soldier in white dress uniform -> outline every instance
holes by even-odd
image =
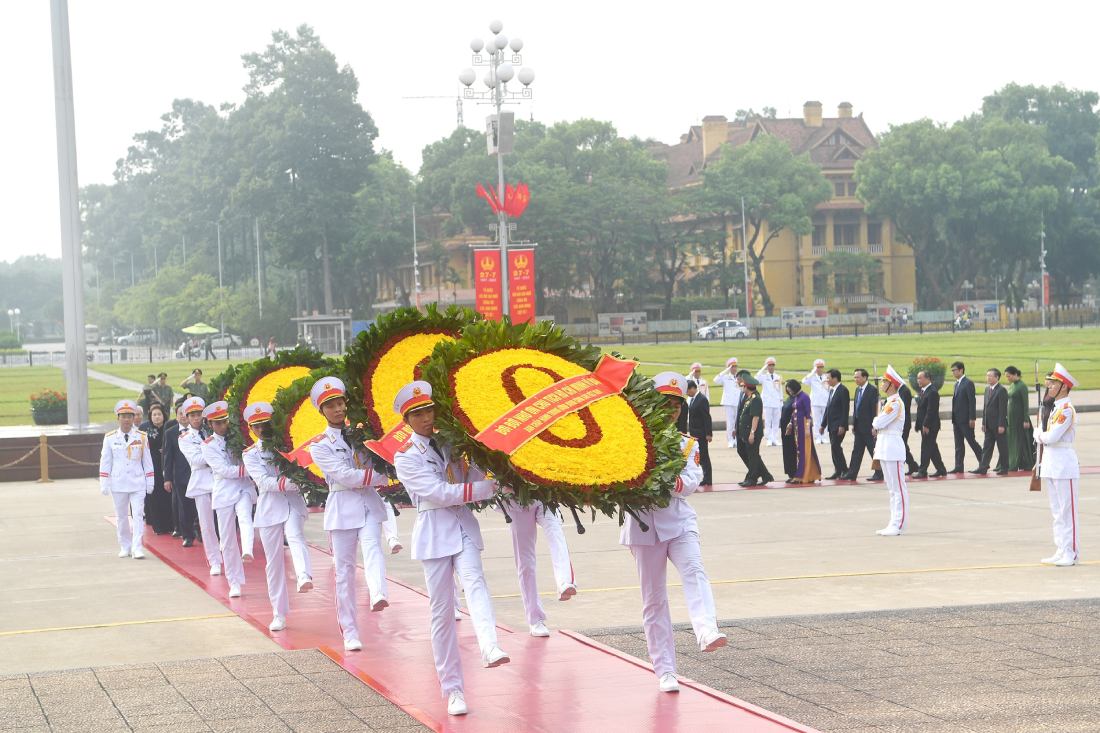
[[[810,388],[811,409],[814,427],[821,425],[829,399],[830,389],[825,368],[825,361],[821,358],[814,360],[814,369],[802,379],[802,384]],[[828,431],[821,431],[815,430],[815,442],[822,444],[829,444]]]
[[[639,518],[648,525],[648,531],[643,531],[637,519],[627,514],[620,536],[620,543],[629,547],[638,568],[643,606],[643,625],[649,654],[659,681],[659,689],[664,692],[679,692],[676,676],[675,638],[668,601],[667,566],[670,560],[681,577],[689,614],[700,650],[708,653],[726,645],[727,636],[718,630],[713,596],[701,555],[696,514],[685,499],[699,487],[702,477],[698,449],[694,437],[681,436],[681,448],[687,463],[677,478],[669,506],[638,514]],[[674,421],[683,408],[685,377],[675,372],[662,372],[654,377],[655,388],[668,399]]]
[[[243,461],[249,476],[260,491],[253,526],[258,530],[266,559],[266,570],[268,594],[274,616],[268,628],[273,632],[285,629],[289,609],[283,545],[284,537],[289,546],[299,594],[313,589],[310,558],[304,537],[304,524],[309,514],[299,485],[282,475],[274,463],[272,453],[263,447],[261,440],[270,438],[273,409],[269,402],[254,402],[245,408],[244,416],[248,426],[259,438],[243,452]]]
[[[780,427],[783,398],[783,381],[781,376],[775,372],[776,366],[776,361],[774,357],[768,357],[764,365],[756,375],[756,379],[761,383],[760,390],[764,415],[765,440],[767,446],[782,446],[782,441]]]
[[[202,427],[202,413],[206,405],[201,397],[193,396],[184,401],[181,410],[187,419],[187,427],[181,429],[179,439],[180,450],[188,462],[191,472],[185,495],[194,500],[204,549],[210,569],[210,576],[222,575],[222,559],[218,541],[214,511],[212,507],[213,474],[202,453],[202,447],[207,434]]]
[[[431,386],[425,381],[415,381],[402,388],[395,399],[394,408],[415,433],[395,456],[396,474],[416,507],[417,517],[412,536],[411,557],[422,562],[429,596],[433,656],[442,693],[448,699],[448,714],[459,715],[467,713],[455,621],[455,592],[453,576],[459,574],[470,607],[484,666],[495,667],[508,662],[510,658],[497,644],[494,615],[481,561],[481,552],[484,547],[478,522],[467,504],[492,498],[496,494],[497,483],[487,479],[481,470],[451,456],[450,447],[433,438],[435,417]]]
[[[131,557],[143,560],[144,504],[146,495],[152,492],[154,487],[154,467],[146,434],[134,427],[137,405],[132,400],[124,399],[116,403],[115,410],[119,428],[105,433],[102,446],[99,472],[101,493],[112,497],[116,513],[116,533],[120,549],[119,558]]]
[[[886,399],[879,412],[872,422],[872,427],[878,433],[872,458],[879,461],[880,468],[889,492],[890,506],[890,520],[887,526],[875,532],[883,536],[895,536],[903,534],[908,527],[909,515],[909,498],[905,473],[906,450],[903,438],[903,432],[906,422],[905,407],[897,391],[905,381],[889,364],[881,380],[881,386]]]
[[[743,391],[737,381],[736,375],[738,371],[738,360],[735,356],[727,360],[725,369],[713,378],[713,383],[723,387],[721,404],[725,409],[727,446],[732,449],[736,447],[736,427],[738,409],[743,395]]]
[[[512,521],[508,524],[511,534],[521,597],[524,607],[530,634],[535,637],[547,637],[551,634],[545,624],[546,614],[539,597],[537,582],[537,555],[536,551],[537,527],[542,526],[550,551],[559,600],[565,602],[576,594],[577,589],[561,520],[557,512],[552,511],[541,502],[535,501],[525,507],[513,502],[507,504],[507,511]]]
[[[1059,566],[1072,566],[1080,562],[1080,532],[1078,520],[1080,468],[1074,444],[1078,415],[1069,398],[1070,390],[1079,383],[1061,363],[1056,363],[1054,370],[1047,376],[1045,401],[1052,407],[1044,429],[1037,429],[1034,437],[1041,453],[1039,475],[1046,483],[1053,520],[1053,533],[1056,550],[1053,556],[1042,559],[1041,563]]]
[[[213,475],[212,507],[217,515],[221,551],[230,598],[240,597],[245,578],[243,562],[252,562],[255,536],[252,521],[252,510],[256,500],[256,489],[243,464],[230,454],[225,437],[228,431],[229,407],[226,401],[218,401],[208,405],[202,413],[214,433],[203,441],[202,454]],[[241,542],[238,546],[238,524]]]
[[[311,390],[311,401],[329,423],[322,437],[309,446],[312,459],[324,475],[329,491],[325,508],[324,529],[329,532],[335,568],[337,617],[342,631],[345,651],[358,651],[362,649],[356,618],[356,547],[361,549],[372,611],[381,611],[389,605],[386,593],[385,562],[381,546],[381,524],[386,518],[384,503],[376,488],[388,484],[385,474],[376,473],[364,447],[349,445],[344,434],[347,410],[345,384],[335,377],[324,377],[316,382]]]

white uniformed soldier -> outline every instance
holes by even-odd
[[[180,431],[179,444],[180,450],[188,462],[191,472],[185,495],[195,501],[196,511],[203,545],[212,576],[222,575],[222,559],[217,536],[215,515],[212,506],[213,474],[202,453],[202,448],[204,441],[208,435],[202,427],[202,413],[206,405],[202,397],[192,396],[183,403],[181,409],[187,420],[188,426]]]
[[[508,503],[507,511],[512,521],[508,525],[512,538],[514,556],[521,596],[531,637],[549,637],[550,633],[545,623],[546,614],[539,598],[537,579],[537,555],[536,551],[537,527],[542,526],[550,551],[559,600],[565,602],[576,594],[577,589],[560,516],[541,502],[535,501],[525,507],[513,502]]]
[[[782,375],[775,373],[776,361],[774,357],[768,357],[764,365],[756,375],[756,379],[761,383],[760,392],[764,414],[765,441],[767,446],[782,446],[782,439],[780,429],[781,413],[783,401]]]
[[[807,385],[810,389],[811,409],[813,420],[813,426],[818,426],[822,424],[822,419],[829,401],[830,389],[825,368],[825,361],[819,358],[814,361],[814,369],[801,380],[803,385]],[[829,444],[828,431],[815,431],[815,442],[823,444]]]
[[[638,514],[639,518],[648,525],[648,531],[643,531],[638,521],[628,514],[621,531],[619,543],[629,547],[638,569],[643,605],[643,625],[649,654],[659,681],[659,689],[664,692],[679,692],[676,676],[675,638],[668,601],[667,566],[671,560],[681,577],[689,614],[700,650],[708,653],[726,645],[727,636],[718,630],[713,593],[702,562],[696,514],[685,499],[699,487],[702,477],[698,449],[694,437],[681,436],[681,447],[686,463],[676,482],[669,506]],[[653,378],[657,391],[666,396],[674,422],[684,405],[685,376],[670,371],[660,373]]]
[[[361,548],[372,611],[381,611],[389,605],[386,595],[385,562],[380,543],[382,522],[386,519],[384,504],[375,487],[388,484],[387,476],[374,471],[371,459],[362,446],[350,446],[344,435],[347,411],[345,385],[336,377],[325,377],[315,382],[309,398],[328,423],[325,433],[309,447],[313,462],[324,474],[329,490],[325,508],[324,529],[329,532],[335,568],[337,617],[342,631],[345,651],[358,651],[362,649],[356,618],[356,547]]]
[[[714,384],[721,385],[723,389],[721,401],[721,405],[725,408],[727,444],[729,448],[736,448],[736,427],[738,409],[743,395],[743,391],[737,381],[736,375],[738,371],[738,360],[735,356],[727,360],[725,369],[713,378]]]
[[[878,415],[872,420],[872,426],[878,433],[872,458],[879,461],[880,469],[889,491],[891,516],[889,524],[875,533],[884,536],[895,536],[903,534],[909,523],[909,498],[904,468],[906,453],[903,432],[906,421],[904,404],[897,392],[904,380],[889,364],[880,382],[886,399]]]
[[[259,490],[259,495],[253,525],[258,530],[266,559],[267,588],[274,616],[268,628],[274,632],[285,629],[289,606],[287,590],[283,546],[284,536],[289,546],[299,594],[313,589],[310,560],[304,537],[304,524],[307,518],[308,510],[299,485],[280,473],[274,463],[272,454],[262,446],[261,439],[269,439],[272,433],[271,420],[273,409],[269,402],[255,402],[246,406],[244,413],[245,422],[259,438],[243,452],[242,458],[248,474]]]
[[[1078,382],[1061,363],[1056,363],[1054,370],[1047,376],[1045,401],[1053,405],[1044,429],[1036,430],[1035,439],[1041,452],[1039,474],[1046,482],[1053,519],[1053,530],[1056,553],[1050,557],[1042,559],[1041,563],[1059,566],[1071,566],[1080,562],[1078,513],[1080,472],[1078,458],[1073,445],[1078,417],[1069,397],[1070,391]]]
[[[483,544],[478,522],[467,504],[492,498],[496,492],[496,482],[487,479],[480,469],[453,458],[447,445],[438,443],[434,437],[435,412],[431,386],[425,381],[415,381],[400,389],[393,407],[415,433],[394,457],[397,476],[418,510],[412,536],[411,557],[422,562],[429,596],[433,655],[442,692],[448,700],[448,714],[459,715],[467,713],[455,622],[455,592],[453,576],[459,574],[464,589],[481,650],[484,667],[495,667],[508,662],[510,657],[497,645],[495,621],[481,560]]]
[[[256,499],[256,490],[242,463],[229,453],[225,437],[228,431],[229,407],[226,401],[217,401],[207,406],[202,413],[214,433],[202,443],[202,454],[213,475],[212,507],[217,515],[220,544],[226,579],[229,584],[229,598],[241,596],[241,587],[246,582],[242,561],[250,562],[253,558],[254,532],[252,521],[252,509]],[[240,545],[238,545],[238,523],[240,535]]]
[[[112,496],[116,512],[116,532],[120,548],[119,558],[131,556],[135,559],[143,559],[144,508],[145,496],[154,490],[154,467],[146,434],[134,427],[137,406],[132,400],[124,399],[115,404],[115,413],[120,427],[105,434],[102,447],[99,473],[101,494]]]

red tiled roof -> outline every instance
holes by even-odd
[[[821,127],[807,126],[803,118],[786,118],[782,119],[756,118],[728,123],[725,145],[737,147],[748,142],[757,134],[771,135],[785,141],[795,154],[808,153],[811,160],[824,170],[851,170],[866,150],[877,146],[877,142],[861,116],[845,118],[823,118]],[[678,144],[653,147],[654,155],[666,161],[669,168],[667,182],[670,188],[678,188],[696,184],[701,181],[702,171],[707,161],[703,161],[703,140],[702,127],[697,125],[690,128]],[[855,155],[855,159],[836,156],[846,147]],[[720,147],[709,156],[709,161],[722,153]],[[833,144],[833,134],[840,132],[839,144]]]

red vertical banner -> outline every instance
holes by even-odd
[[[496,250],[474,250],[475,309],[487,319],[492,320],[500,320],[502,316],[502,286],[500,252]]]
[[[509,308],[510,318],[513,323],[525,323],[534,321],[536,312],[535,275],[535,251],[531,249],[521,249],[508,251],[509,273],[508,271]]]
[[[1043,280],[1043,307],[1049,307],[1050,303],[1050,294],[1051,290],[1050,281],[1050,274],[1045,272],[1042,274]]]

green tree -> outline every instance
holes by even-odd
[[[774,305],[763,278],[762,266],[769,244],[786,228],[798,236],[812,232],[812,214],[815,206],[831,196],[831,188],[818,167],[806,155],[796,156],[785,142],[771,136],[761,136],[751,142],[736,148],[725,148],[718,159],[704,169],[701,204],[724,221],[740,218],[741,202],[744,198],[747,223],[747,252],[766,315],[773,315]]]

